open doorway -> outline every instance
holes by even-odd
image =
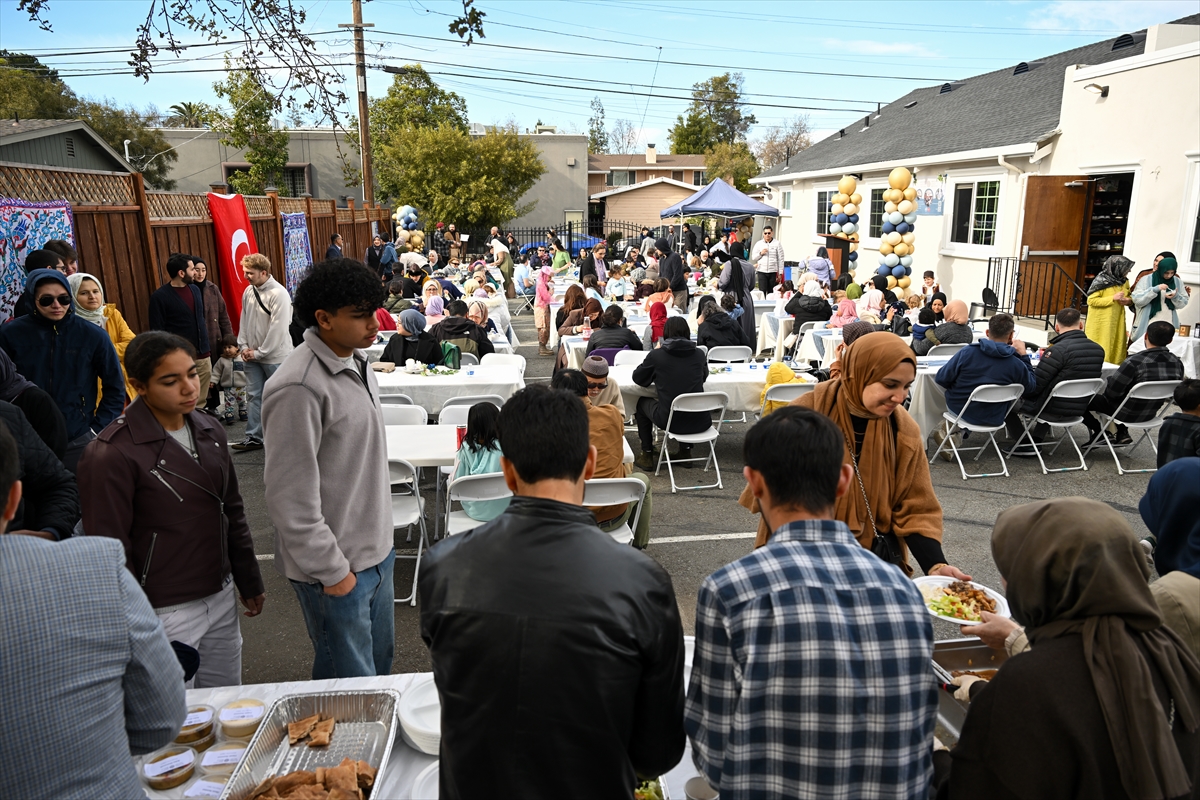
[[[1082,285],[1085,289],[1099,272],[1105,261],[1110,255],[1123,255],[1127,233],[1134,179],[1133,173],[1120,173],[1109,175],[1093,176],[1090,211],[1086,226],[1087,234]]]

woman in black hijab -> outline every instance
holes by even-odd
[[[757,342],[756,334],[754,301],[751,292],[754,286],[754,266],[745,260],[744,248],[741,242],[735,242],[730,247],[730,259],[724,264],[718,282],[718,288],[734,296],[742,307],[743,311],[739,321],[750,343]]]
[[[944,322],[944,309],[948,302],[947,296],[941,292],[935,292],[931,297],[928,305],[934,312],[935,322],[939,323]]]

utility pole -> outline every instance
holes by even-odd
[[[373,188],[373,175],[369,126],[369,112],[367,92],[364,32],[363,28],[374,27],[373,23],[362,23],[362,0],[352,0],[353,24],[339,24],[338,28],[352,28],[354,33],[358,103],[358,117],[361,157],[361,168],[363,183],[363,198],[365,207],[374,207]]]

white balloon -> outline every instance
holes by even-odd
[[[911,255],[907,255],[899,258],[899,264],[906,267],[910,267],[913,261],[913,257]]]
[[[829,232],[832,234],[836,234],[842,232],[842,226],[837,223],[831,223],[829,227]]]
[[[893,225],[897,225],[904,221],[904,215],[903,215],[897,211],[891,213],[886,215],[887,221],[891,222]]]
[[[900,258],[893,253],[888,255],[884,257],[884,261],[885,265],[890,267],[894,267],[899,264]]]
[[[841,231],[844,233],[851,234],[857,231],[857,227],[855,223],[847,223],[841,226]]]
[[[914,212],[903,216],[902,221],[911,224],[915,223],[918,215]]]

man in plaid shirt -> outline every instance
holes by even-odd
[[[1088,406],[1088,413],[1082,417],[1090,435],[1088,445],[1100,435],[1101,425],[1094,413],[1110,415],[1118,408],[1132,387],[1139,383],[1151,381],[1183,380],[1184,368],[1181,360],[1167,349],[1176,332],[1169,322],[1159,321],[1150,324],[1144,337],[1146,349],[1128,356],[1108,381],[1104,392],[1093,397]],[[1132,440],[1127,427],[1120,422],[1143,422],[1151,419],[1166,401],[1132,399],[1123,407],[1113,445],[1131,444]]]
[[[695,653],[684,718],[697,768],[724,800],[743,798],[817,797],[854,799],[927,797],[932,776],[932,742],[938,702],[931,667],[933,629],[919,590],[898,570],[859,545],[844,523],[832,520],[835,498],[858,489],[852,466],[843,463],[844,440],[827,417],[806,408],[787,406],[762,419],[744,437],[745,476],[774,534],[766,545],[706,578],[697,596]],[[803,469],[796,461],[804,453]]]

